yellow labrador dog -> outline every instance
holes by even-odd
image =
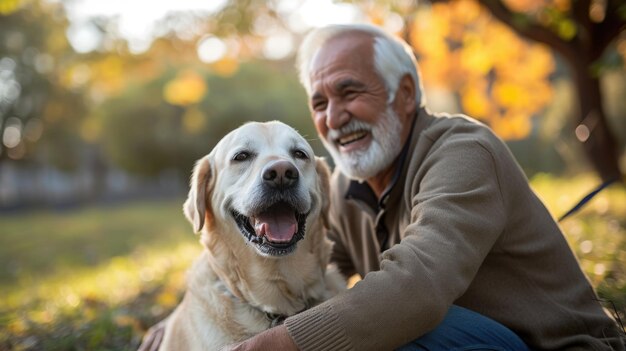
[[[167,319],[160,350],[217,350],[226,345],[244,340],[271,327],[286,318],[321,302],[345,288],[345,282],[335,268],[327,268],[331,246],[325,235],[328,194],[329,170],[324,160],[315,157],[309,143],[293,129],[281,122],[253,123],[243,125],[225,136],[208,155],[200,159],[194,168],[189,195],[184,205],[184,212],[196,232],[201,232],[201,241],[205,249],[189,271],[187,291],[181,303]]]

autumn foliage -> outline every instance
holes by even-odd
[[[545,46],[525,41],[516,36],[512,31],[496,20],[473,0],[460,0],[452,2],[435,4],[431,7],[419,9],[411,27],[410,40],[418,55],[424,81],[429,85],[439,86],[459,93],[462,108],[464,112],[487,123],[504,139],[521,139],[528,136],[532,127],[532,118],[542,111],[550,101],[552,96],[552,89],[549,79],[555,68],[554,60],[551,53]]]

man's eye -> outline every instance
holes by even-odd
[[[308,154],[301,150],[297,149],[293,151],[293,156],[298,159],[302,159],[306,160],[309,159]]]
[[[345,97],[350,100],[356,98],[358,94],[356,91],[346,91],[344,94]]]
[[[236,153],[232,159],[233,161],[237,161],[239,162],[244,161],[250,158],[250,153],[245,151],[240,152]]]
[[[315,111],[322,111],[326,109],[326,105],[327,105],[325,101],[318,101],[320,102],[315,102],[312,104],[314,112]]]

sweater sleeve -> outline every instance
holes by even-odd
[[[397,348],[432,330],[444,317],[449,307],[468,287],[485,257],[504,228],[504,215],[503,204],[494,162],[490,152],[472,139],[446,142],[423,160],[418,170],[409,173],[404,191],[411,189],[411,222],[404,231],[402,241],[382,254],[381,270],[368,274],[351,289],[312,309],[287,319],[286,324],[289,332],[301,350],[385,350]]]

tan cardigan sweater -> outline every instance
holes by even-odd
[[[422,109],[418,114],[407,149],[407,155],[394,186],[380,199],[378,213],[364,202],[344,196],[352,182],[337,171],[333,176],[331,235],[335,242],[333,258],[345,275],[358,273],[365,278],[351,289],[324,303],[286,320],[287,329],[301,350],[392,350],[432,330],[443,318],[452,303],[465,307],[497,320],[518,334],[531,348],[555,350],[625,350],[614,321],[606,315],[555,221],[528,185],[527,179],[504,143],[482,124],[463,116],[434,116]]]

